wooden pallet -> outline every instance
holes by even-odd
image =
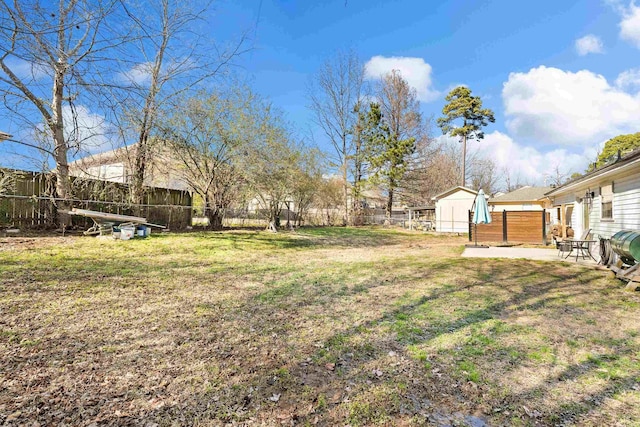
[[[625,288],[626,290],[635,291],[640,287],[640,263],[628,268],[624,268],[620,265],[615,265],[609,266],[611,270],[616,273],[617,278],[628,282]]]

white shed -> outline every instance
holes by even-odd
[[[458,186],[437,195],[432,199],[435,201],[436,231],[443,232],[452,232],[465,233],[469,231],[469,211],[472,207],[477,194],[477,192],[468,188],[462,186]]]

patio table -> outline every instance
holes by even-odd
[[[576,262],[578,261],[578,257],[581,256],[585,259],[587,259],[587,256],[597,262],[591,253],[591,244],[596,242],[596,240],[567,240],[562,243],[570,243],[571,248],[568,254],[565,258],[566,259],[570,257],[574,250],[576,251]]]

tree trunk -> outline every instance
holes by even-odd
[[[207,217],[209,220],[209,227],[211,230],[218,231],[223,229],[223,216],[219,209],[213,209],[209,208]]]
[[[358,226],[363,225],[363,208],[361,204],[362,169],[361,150],[361,143],[359,135],[356,140],[356,150],[354,158],[354,183],[352,193],[352,201],[353,211],[352,224]]]
[[[162,11],[163,13],[163,31],[162,41],[155,56],[154,65],[151,74],[151,80],[148,92],[145,101],[143,109],[143,115],[136,154],[135,170],[131,195],[133,204],[140,204],[143,198],[144,192],[144,186],[145,170],[148,165],[149,147],[149,140],[152,127],[157,113],[156,108],[156,98],[160,90],[160,85],[159,78],[164,56],[169,40],[169,34],[167,30],[167,3],[164,3]]]
[[[347,172],[348,164],[347,159],[345,154],[343,166],[344,192],[344,203],[345,211],[343,225],[349,225],[349,208],[348,187],[348,180],[347,182],[348,176]],[[346,150],[346,139],[343,144],[344,150]]]
[[[137,146],[136,153],[134,171],[131,184],[130,182],[131,198],[130,200],[132,204],[137,205],[142,204],[144,193],[144,179],[147,162],[147,147],[145,134],[141,135],[141,136]],[[139,216],[140,213],[140,206],[134,206],[134,213]]]
[[[59,200],[56,201],[57,212],[58,216],[58,226],[64,230],[70,223],[70,216],[65,212],[71,210],[71,188],[69,176],[69,171],[67,155],[68,155],[68,147],[64,132],[64,124],[62,112],[62,103],[63,99],[65,64],[59,62],[55,71],[53,86],[52,113],[50,127],[53,134],[54,144],[54,157],[56,164],[55,174],[56,180],[56,196]]]
[[[465,187],[466,177],[466,152],[467,136],[463,134],[462,143],[462,160],[461,181],[461,186]]]
[[[272,199],[269,203],[269,223],[266,229],[271,231],[276,232],[280,226],[280,220],[279,215],[281,210],[278,202],[273,202]]]
[[[222,224],[223,218],[222,210],[218,207],[216,202],[206,193],[200,193],[203,199],[204,205],[204,214],[208,219],[209,223],[207,228],[216,231],[222,230],[223,226]]]
[[[391,221],[392,209],[393,202],[394,188],[390,186],[388,193],[387,201],[386,206],[386,219],[385,224],[387,225],[391,225]]]
[[[287,229],[291,228],[290,227],[290,210],[290,206],[289,202],[285,202],[286,207],[287,211],[286,226]]]

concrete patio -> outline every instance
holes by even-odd
[[[498,247],[480,248],[466,247],[461,257],[478,258],[502,258],[523,259],[549,261],[557,261],[576,262],[575,252],[565,259],[558,256],[558,249],[552,249],[533,248],[511,247]],[[590,258],[584,259],[579,255],[577,262],[580,264],[595,266],[597,262]],[[597,254],[595,254],[596,259],[598,259]]]

